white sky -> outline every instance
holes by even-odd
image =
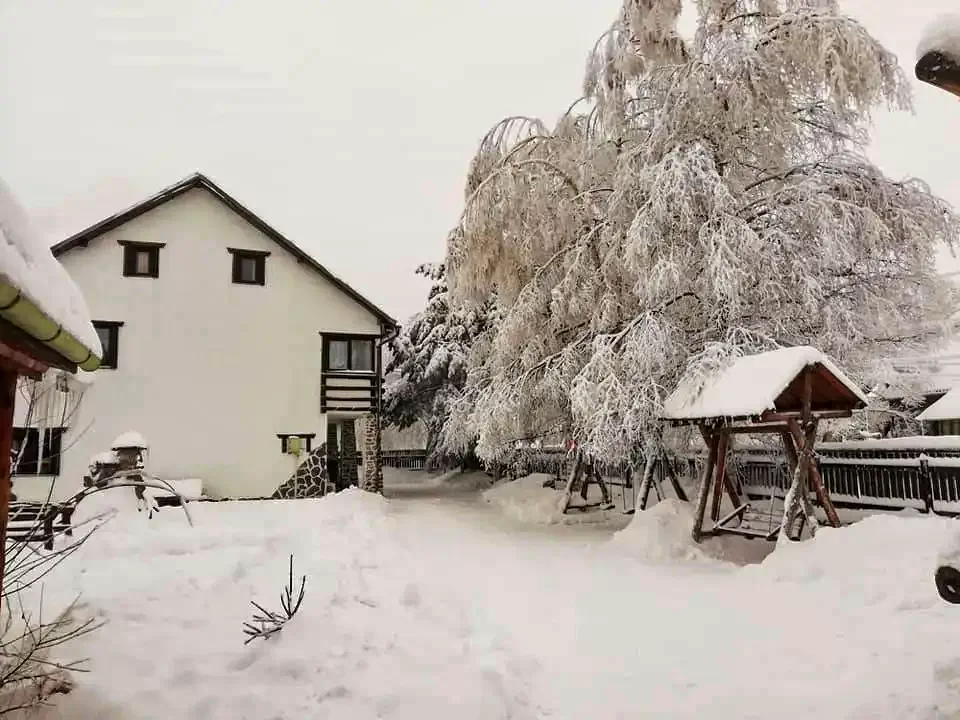
[[[412,275],[417,264],[442,258],[445,237],[460,210],[466,167],[481,135],[497,120],[508,114],[538,115],[552,121],[578,94],[587,50],[617,12],[616,0],[203,0],[0,0],[0,173],[34,213],[51,243],[199,169],[401,321],[422,306],[427,286]],[[916,114],[877,115],[873,156],[890,175],[922,177],[938,192],[960,207],[960,103],[950,95],[914,82]],[[911,78],[916,42],[932,18],[955,9],[957,0],[850,0],[844,5],[898,56]],[[944,269],[960,263],[947,257]]]

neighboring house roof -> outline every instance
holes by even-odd
[[[209,192],[234,212],[297,258],[377,317],[388,330],[398,328],[398,322],[331,272],[316,260],[242,204],[202,173],[197,172],[142,201],[89,227],[54,245],[51,249],[55,257],[79,246],[86,246],[91,240],[140,216],[193,189],[203,189]]]
[[[99,365],[102,351],[98,337],[91,323],[87,306],[78,288],[61,264],[56,261],[49,248],[34,231],[28,215],[5,184],[0,180],[0,318],[16,328],[20,338],[32,345],[33,351],[54,359],[50,364],[75,370],[77,365],[87,370],[95,370]]]
[[[935,421],[954,420],[960,419],[960,388],[953,388],[933,403],[917,416],[916,420],[931,422]]]
[[[761,417],[764,413],[783,409],[781,405],[794,399],[788,391],[806,367],[815,367],[824,378],[823,387],[831,389],[831,397],[826,399],[830,405],[834,400],[849,407],[866,406],[869,402],[860,388],[848,378],[826,355],[812,347],[800,346],[779,349],[754,355],[739,357],[714,375],[707,377],[685,376],[664,403],[662,418],[669,420],[704,420],[718,418],[742,418]],[[815,393],[813,410],[817,410],[818,398]]]

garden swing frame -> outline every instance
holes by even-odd
[[[696,543],[711,535],[730,534],[773,541],[783,532],[791,539],[798,539],[807,520],[814,529],[816,522],[810,496],[813,491],[831,526],[839,527],[840,521],[816,464],[814,448],[819,423],[823,420],[847,418],[867,404],[865,396],[833,363],[813,348],[787,348],[738,359],[724,371],[709,379],[694,393],[683,380],[666,404],[662,419],[671,427],[697,426],[708,451],[697,496],[692,537]],[[728,468],[727,459],[735,435],[776,434],[781,439],[792,478],[781,519],[775,517],[772,507],[765,512],[743,497]],[[762,385],[753,395],[760,399],[744,413],[743,401],[738,397],[738,386],[746,378]],[[732,511],[720,516],[724,495],[728,498]],[[710,505],[710,528],[704,529],[708,501]]]

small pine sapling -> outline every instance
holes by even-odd
[[[305,590],[305,576],[301,577],[300,588],[295,603],[293,599],[293,556],[291,555],[289,561],[289,575],[288,580],[280,599],[282,612],[268,610],[254,601],[250,601],[256,611],[251,620],[243,624],[243,632],[248,636],[244,643],[245,645],[257,638],[265,639],[280,631],[283,627],[298,611],[303,601]]]

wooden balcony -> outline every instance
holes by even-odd
[[[353,371],[324,371],[321,377],[321,413],[365,414],[378,411],[378,400],[382,401],[383,385],[377,373],[365,373]]]

